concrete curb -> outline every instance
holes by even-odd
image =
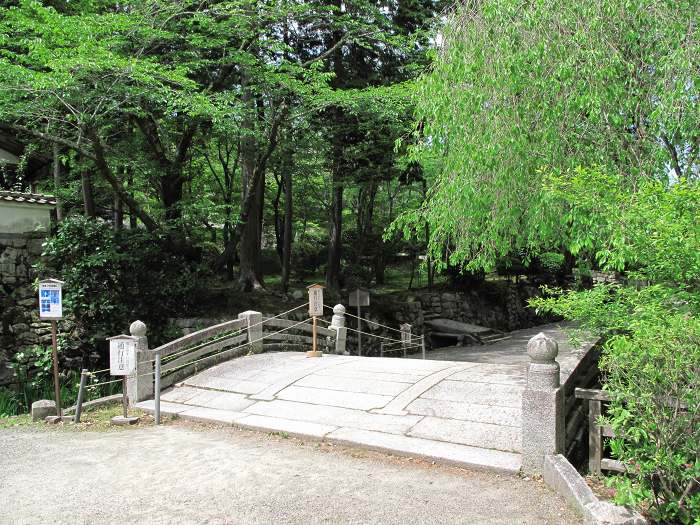
[[[647,520],[638,513],[625,507],[599,500],[588,486],[584,479],[562,454],[545,456],[543,476],[546,484],[566,499],[584,518],[584,525],[648,525]]]

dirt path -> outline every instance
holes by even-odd
[[[36,523],[199,523],[222,524],[277,523],[399,523],[532,524],[575,524],[580,523],[563,501],[540,482],[445,467],[363,451],[233,429],[209,429],[182,424],[107,433],[75,433],[16,428],[0,431],[0,523],[14,525]]]

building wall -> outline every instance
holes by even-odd
[[[24,203],[18,203],[7,201],[0,201],[0,232],[5,233],[20,233],[33,232],[39,230],[44,231],[48,231],[50,224],[50,218],[51,206],[47,206]]]

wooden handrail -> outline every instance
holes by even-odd
[[[174,340],[161,346],[151,350],[152,354],[158,352],[164,357],[195,343],[205,340],[227,331],[238,330],[246,328],[247,324],[246,319],[237,319],[222,323],[197,331]]]

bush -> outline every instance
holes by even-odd
[[[610,335],[605,344],[601,361],[605,389],[612,397],[607,418],[617,436],[609,442],[613,455],[626,465],[627,472],[613,479],[618,502],[646,509],[652,518],[665,523],[697,523],[700,518],[700,359],[700,223],[697,218],[700,207],[700,183],[682,180],[670,186],[644,180],[631,189],[622,176],[612,176],[596,170],[579,169],[573,174],[550,178],[549,196],[553,205],[564,209],[561,238],[568,239],[568,248],[583,259],[593,260],[604,270],[626,271],[626,285],[599,285],[589,290],[577,291],[546,290],[551,297],[531,300],[531,306],[580,322],[583,328]]]
[[[140,319],[147,323],[151,342],[158,344],[167,325],[167,318],[186,312],[197,281],[196,275],[199,271],[195,263],[185,258],[165,233],[151,233],[139,230],[133,231],[128,230],[115,234],[109,225],[103,222],[82,217],[71,217],[62,221],[56,235],[46,242],[41,270],[42,275],[56,277],[64,281],[64,309],[75,318],[76,329],[67,340],[68,347],[79,348],[86,353],[100,347],[105,348],[105,338],[127,332],[130,322]]]

